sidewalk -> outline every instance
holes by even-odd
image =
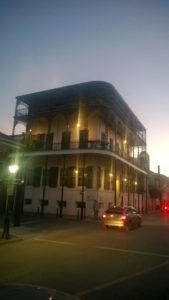
[[[8,238],[1,238],[2,234],[1,230],[0,232],[0,245],[1,245],[14,242],[18,242],[23,240],[24,239],[20,237],[12,234],[9,235],[11,236],[7,239]]]
[[[73,216],[64,216],[61,218],[55,216],[47,215],[42,216],[32,215],[24,215],[26,216],[22,216],[22,218],[20,226],[14,227],[11,223],[10,226],[10,237],[9,239],[1,238],[3,229],[1,223],[0,230],[0,246],[4,244],[15,242],[23,241],[25,237],[27,237],[30,235],[38,233],[40,228],[42,228],[41,226],[43,226],[43,230],[45,229],[45,226],[51,224],[51,226],[61,223],[67,222],[68,220],[77,222],[81,223],[92,223],[99,224],[102,222],[100,217],[97,221],[93,218],[86,218],[82,219],[82,220]],[[169,225],[169,214],[164,215],[161,211],[157,210],[159,211],[153,211],[143,215],[143,226],[149,224],[155,225],[164,224],[164,221],[168,223]]]
[[[91,222],[96,223],[100,222],[100,220],[96,220],[92,218],[85,218],[81,220],[82,219],[75,217],[77,216],[63,216],[62,218],[51,215],[46,215],[42,216],[38,215],[23,215],[21,221],[20,226],[14,226],[11,222],[9,232],[10,236],[7,240],[7,238],[2,238],[3,226],[3,219],[0,225],[0,246],[2,245],[11,243],[16,242],[23,241],[25,237],[28,237],[29,235],[36,234],[39,230],[39,225],[44,227],[43,228],[44,230],[45,226],[51,224],[51,226],[55,225],[61,222],[73,221],[78,222]]]

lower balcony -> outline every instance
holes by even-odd
[[[129,155],[129,152],[124,152],[120,150],[118,146],[116,150],[110,143],[101,141],[102,140],[94,140],[92,141],[75,142],[65,143],[41,143],[37,141],[33,143],[29,143],[26,148],[27,153],[28,152],[34,152],[39,151],[37,152],[48,151],[52,151],[71,150],[76,150],[80,149],[83,150],[89,149],[87,150],[95,150],[108,151],[115,154],[131,163],[135,165],[137,165],[142,168],[144,168],[144,167],[140,162],[140,161],[139,157],[133,157]]]

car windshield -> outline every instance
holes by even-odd
[[[122,214],[123,212],[123,208],[121,207],[113,207],[109,209],[105,212],[108,214],[114,213],[115,214]]]

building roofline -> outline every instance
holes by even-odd
[[[142,131],[146,131],[144,126],[136,116],[122,97],[117,91],[112,84],[105,81],[88,81],[90,82],[85,82],[72,85],[69,85],[52,89],[42,91],[28,94],[22,95],[16,97],[18,103],[24,103],[29,107],[33,106],[42,107],[48,109],[51,104],[53,108],[58,105],[68,104],[76,102],[80,98],[85,100],[93,104],[98,102],[98,105],[101,98],[103,103],[104,101],[104,106],[107,107],[108,111],[110,110],[112,105],[118,109],[119,113],[124,119],[128,119],[132,120],[136,123],[138,128]]]

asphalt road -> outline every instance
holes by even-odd
[[[143,217],[143,227],[127,232],[115,229],[111,230],[106,230],[100,222],[87,220],[84,221],[52,218],[40,218],[36,219],[31,217],[25,219],[21,227],[15,228],[11,228],[11,232],[24,239],[19,242],[0,245],[0,284],[9,283],[36,285],[49,288],[54,289],[77,296],[81,299],[87,300],[132,299],[157,300],[155,299],[164,300],[169,299],[169,216],[161,213],[156,213]]]

